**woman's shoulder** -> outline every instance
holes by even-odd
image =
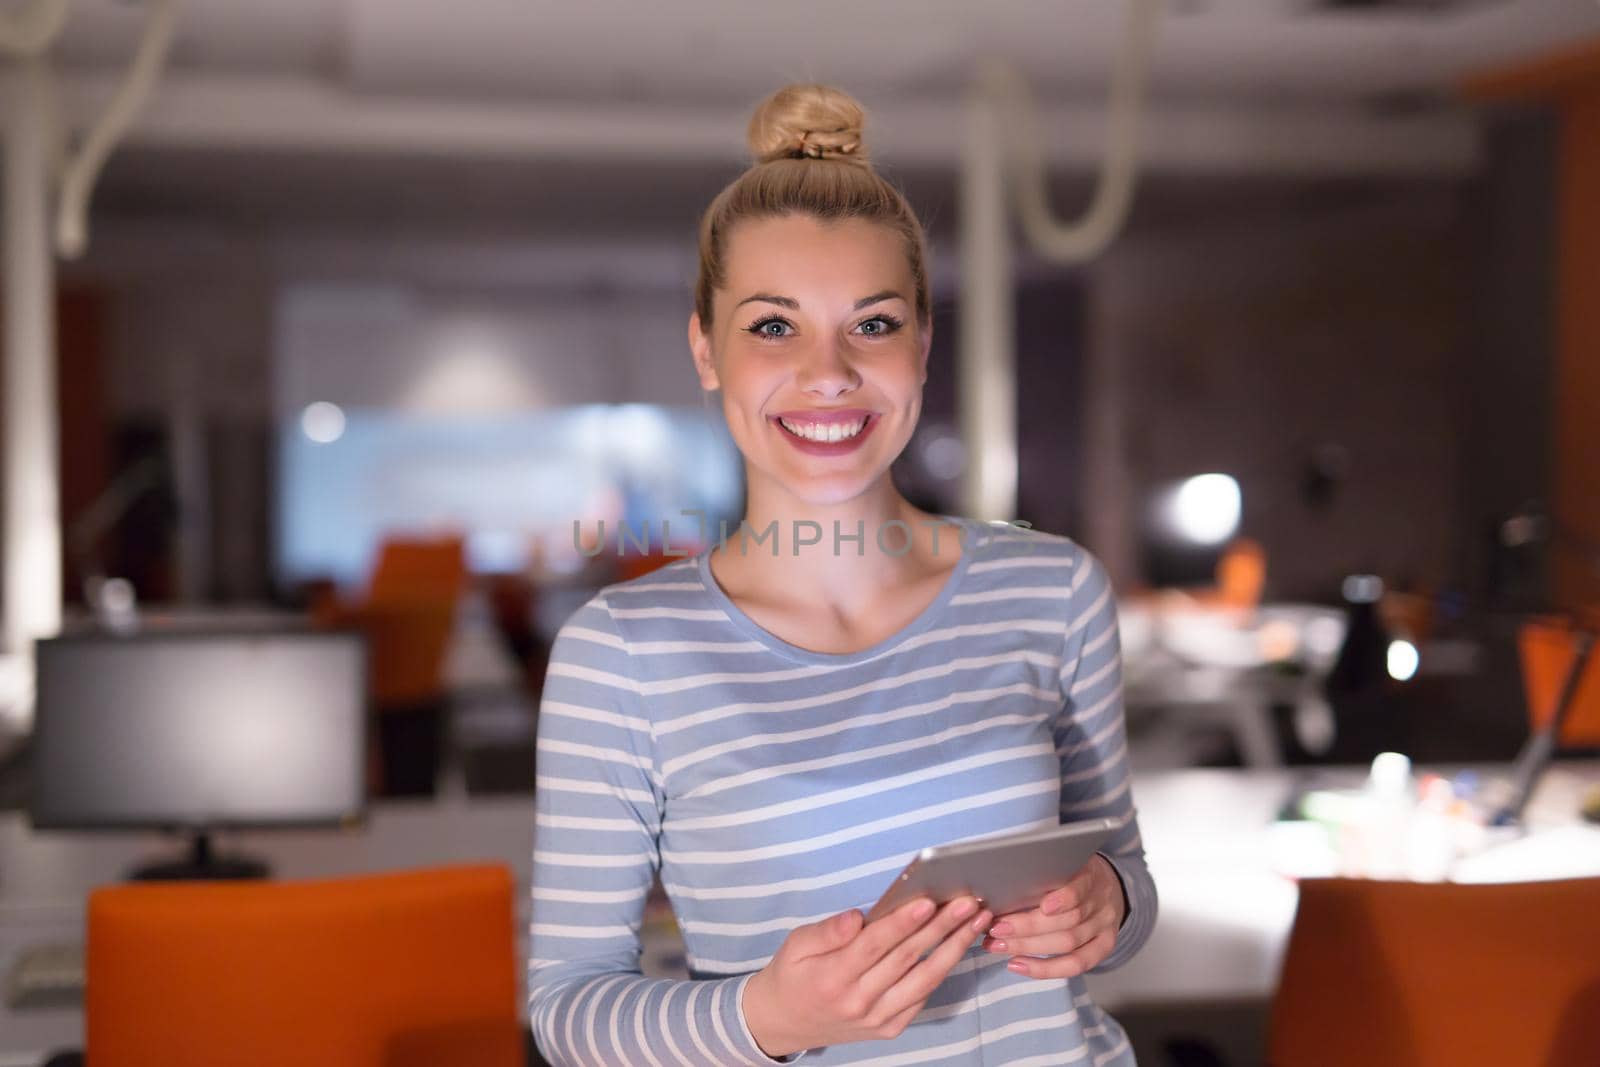
[[[1037,528],[1022,520],[980,522],[981,533],[976,545],[975,559],[994,560],[1038,560],[1041,567],[1057,561],[1066,572],[1083,573],[1101,567],[1098,559],[1084,546],[1069,536]]]
[[[1115,595],[1106,567],[1094,553],[1069,535],[1034,528],[1018,522],[988,524],[975,548],[973,566],[983,574],[971,587],[978,596],[1003,595],[1001,590],[1016,589],[1027,599],[1045,598],[1057,604],[1055,612],[1068,629],[1094,613],[1115,607]]]
[[[611,582],[593,590],[585,601],[569,614],[558,630],[557,639],[570,628],[589,636],[600,635],[601,639],[624,650],[637,636],[639,626],[648,627],[651,619],[668,618],[704,609],[704,589],[697,566],[698,555],[690,555],[628,579]]]

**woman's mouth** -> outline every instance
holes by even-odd
[[[826,456],[847,454],[858,448],[871,432],[878,420],[878,415],[869,413],[849,422],[809,422],[801,418],[772,417],[771,421],[777,426],[780,434],[795,448],[808,454]]]

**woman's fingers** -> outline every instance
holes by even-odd
[[[1107,931],[1097,935],[1071,952],[1042,959],[1029,956],[1020,956],[1013,959],[1007,965],[1013,972],[1034,978],[1064,978],[1073,977],[1086,973],[1110,955],[1114,947],[1116,935],[1114,931]]]
[[[883,994],[879,1001],[880,1009],[897,1019],[909,1011],[908,1022],[959,961],[963,958],[978,934],[990,920],[990,914],[985,908],[971,921],[958,921],[935,947]]]
[[[1040,955],[1070,952],[1111,927],[1112,917],[1108,912],[1096,911],[1086,915],[1076,910],[1061,916],[1051,917],[1060,921],[1053,923],[1025,923],[1008,919],[1005,924],[1010,930],[998,936],[992,931],[1003,926],[997,922],[982,944],[986,950],[994,953],[1016,955]]]
[[[864,926],[855,938],[841,950],[848,968],[852,974],[861,974],[870,970],[892,950],[927,924],[938,908],[930,898],[923,896],[906,902],[887,915]]]
[[[964,948],[970,946],[987,923],[987,911],[980,911],[977,899],[964,895],[946,903],[931,921],[895,946],[861,977],[860,988],[869,1001],[876,1002],[918,964],[926,952],[935,950],[952,937],[960,938]]]

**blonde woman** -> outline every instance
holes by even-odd
[[[898,492],[888,472],[916,428],[932,335],[924,231],[901,194],[870,167],[862,139],[863,111],[849,95],[822,85],[789,85],[760,104],[747,131],[756,162],[713,200],[700,225],[700,270],[687,337],[701,386],[717,392],[746,469],[747,511],[737,532],[708,531],[709,549],[600,591],[564,623],[553,645],[539,716],[529,1017],[539,1048],[554,1065],[897,1064],[1132,1064],[1122,1028],[1089,999],[1082,975],[1122,965],[1147,941],[1157,913],[1129,787],[1114,598],[1100,562],[1066,536],[917,510]],[[977,900],[913,901],[867,925],[863,914],[913,854],[928,845],[1103,816],[1122,818],[1122,830],[1079,872],[1032,910],[994,917]],[[686,941],[691,979],[645,978],[639,970],[642,905],[658,871]]]

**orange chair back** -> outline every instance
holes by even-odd
[[[1458,1067],[1491,1063],[1499,1067],[1548,1067],[1600,1063],[1600,878],[1505,884],[1412,883],[1354,879],[1307,879],[1300,882],[1300,898],[1269,1026],[1268,1063],[1273,1067]]]
[[[1266,568],[1266,553],[1260,543],[1250,538],[1240,537],[1231,542],[1220,558],[1215,570],[1217,598],[1224,606],[1249,609],[1259,605],[1265,584]]]
[[[455,603],[466,587],[467,575],[464,539],[458,534],[429,539],[389,538],[383,543],[370,580],[368,600],[372,602],[413,601],[420,599]]]
[[[526,1047],[517,1000],[511,875],[503,865],[471,865],[302,882],[137,883],[100,888],[89,898],[86,952],[86,1061],[99,1067],[396,1067],[523,1067]]]
[[[376,602],[364,606],[356,616],[368,642],[368,690],[376,710],[424,704],[439,697],[445,686],[444,668],[455,618],[454,605],[428,602]]]
[[[359,622],[369,639],[369,692],[377,709],[417,705],[436,699],[442,691],[444,666],[458,603],[468,584],[464,538],[454,535],[428,539],[390,538],[383,543],[371,577],[367,598],[358,610]]]
[[[1577,653],[1570,621],[1552,617],[1533,620],[1523,624],[1519,631],[1519,647],[1529,721],[1534,730],[1540,729],[1550,721],[1568,673]],[[1574,701],[1560,739],[1567,747],[1600,746],[1600,647],[1591,654],[1574,696]]]

